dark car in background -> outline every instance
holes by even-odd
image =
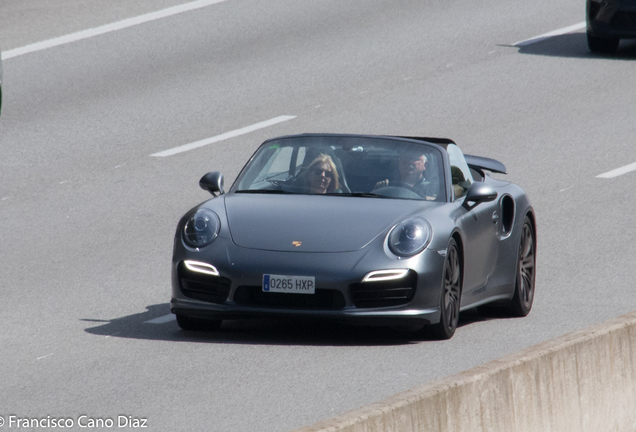
[[[619,45],[620,39],[636,38],[636,0],[587,0],[586,15],[588,45],[591,51],[595,53],[610,54],[616,51]]]

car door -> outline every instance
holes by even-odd
[[[464,281],[462,297],[462,305],[473,303],[483,297],[487,296],[487,282],[494,269],[498,252],[498,224],[497,201],[489,202],[484,202],[472,207],[464,206],[465,196],[473,182],[470,170],[460,149],[455,144],[447,145],[451,166],[452,188],[454,202],[458,207],[459,215],[457,223],[463,233],[464,263]]]
[[[468,210],[462,207],[466,211],[459,221],[464,237],[464,289],[463,294],[466,304],[474,302],[487,295],[487,283],[494,270],[498,255],[497,214],[496,201],[482,203],[475,207]]]

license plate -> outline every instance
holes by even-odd
[[[271,274],[263,274],[263,291],[266,292],[291,293],[306,294],[315,294],[315,277],[305,276],[275,275]]]

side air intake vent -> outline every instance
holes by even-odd
[[[501,200],[502,226],[502,236],[506,237],[509,236],[513,228],[514,220],[515,205],[514,201],[510,195],[504,195]]]

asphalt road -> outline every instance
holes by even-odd
[[[584,21],[584,1],[546,0],[513,4],[505,1],[353,0],[349,1],[231,0],[66,44],[4,59],[4,100],[0,129],[0,417],[71,418],[77,430],[79,417],[116,420],[119,415],[146,419],[149,431],[282,431],[300,427],[458,372],[562,334],[636,309],[632,278],[635,259],[634,171],[609,179],[596,176],[636,161],[635,42],[623,43],[617,55],[605,59],[588,53],[583,29],[516,48],[513,43]],[[454,139],[465,152],[500,159],[509,168],[509,177],[528,191],[538,216],[538,274],[534,310],[524,319],[481,319],[477,314],[464,314],[461,327],[449,342],[412,341],[397,331],[326,324],[321,327],[290,321],[227,322],[216,334],[185,334],[174,321],[159,319],[169,314],[171,246],[176,222],[184,212],[209,196],[197,186],[201,174],[220,169],[230,184],[251,152],[267,137],[298,132],[334,132],[440,136]],[[3,0],[0,10],[0,44],[4,56],[16,48],[181,4],[178,0],[140,1]],[[150,155],[283,115],[295,116],[291,120],[163,159]]]

